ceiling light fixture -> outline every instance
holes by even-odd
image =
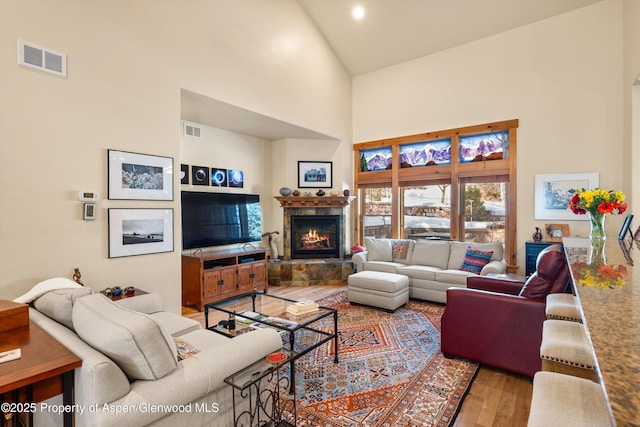
[[[353,17],[357,20],[361,20],[364,16],[365,12],[363,7],[361,6],[357,6],[353,8],[352,13]]]

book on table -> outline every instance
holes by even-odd
[[[319,305],[315,302],[311,300],[302,300],[289,305],[286,309],[287,313],[295,315],[300,315],[309,313],[314,312],[319,310]]]

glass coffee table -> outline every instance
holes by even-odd
[[[284,354],[284,360],[273,362],[258,361],[224,380],[240,393],[241,398],[255,399],[254,411],[258,408],[256,413],[247,413],[235,414],[235,393],[233,394],[234,402],[234,417],[238,425],[240,416],[248,416],[250,420],[249,425],[253,425],[254,420],[260,426],[260,417],[257,413],[261,410],[276,425],[287,425],[282,420],[282,414],[273,403],[280,400],[279,390],[282,383],[282,368],[289,367],[289,378],[285,380],[292,399],[292,406],[287,410],[295,415],[295,364],[296,360],[322,345],[333,340],[334,363],[338,363],[338,315],[336,309],[318,306],[316,310],[299,315],[294,315],[287,312],[287,307],[300,302],[294,300],[270,295],[263,292],[253,292],[248,294],[204,305],[205,325],[207,329],[231,338],[244,333],[249,333],[257,328],[273,328],[279,332],[283,340],[283,348],[278,353]],[[221,312],[235,319],[235,328],[230,330],[224,322],[210,324],[208,314],[212,311]],[[275,391],[262,390],[261,383],[266,379],[268,383],[275,376]],[[329,327],[320,320],[331,317],[333,321]],[[260,408],[260,401],[271,404],[271,409]],[[262,397],[266,391],[267,397]]]

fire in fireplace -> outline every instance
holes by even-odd
[[[298,215],[296,216],[291,216],[291,258],[339,258],[339,234],[340,215]]]

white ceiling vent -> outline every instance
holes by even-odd
[[[18,62],[21,65],[58,75],[66,77],[67,75],[67,58],[66,54],[54,51],[22,40],[18,40],[19,55]]]
[[[185,135],[200,138],[201,134],[201,128],[193,125],[187,124],[185,124],[184,129],[184,131]]]

